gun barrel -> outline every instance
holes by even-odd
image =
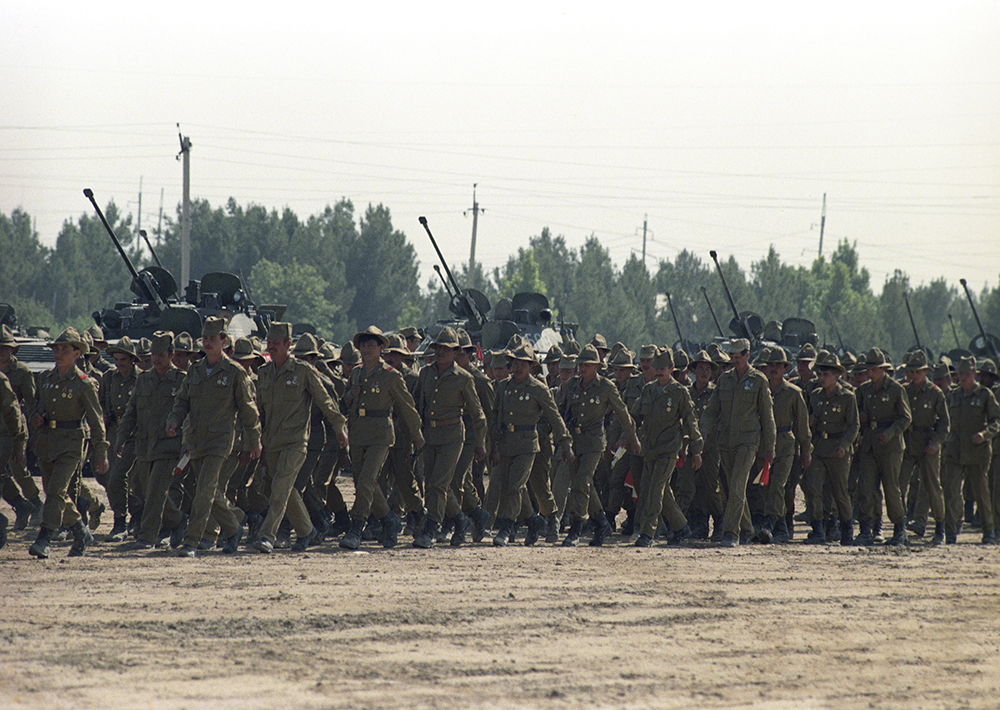
[[[95,200],[93,191],[89,188],[85,188],[83,192],[85,196],[89,199],[97,213],[103,225],[110,236],[134,279],[139,279],[138,273],[104,215],[102,211]]]
[[[835,318],[831,307],[828,304],[827,310],[831,323],[836,334],[842,351],[847,352],[842,338]]]
[[[139,230],[139,234],[144,240],[153,258],[156,262],[158,267],[163,268],[162,264],[154,250],[150,241],[148,238],[146,230]]]
[[[719,333],[720,337],[724,337],[724,332],[720,324],[708,295],[707,290],[703,285],[700,289],[705,299],[711,315]]]
[[[909,318],[914,335],[917,347],[922,350],[923,348],[920,342],[919,336],[916,328],[908,296],[904,291],[903,296],[908,313]]]
[[[994,360],[998,360],[998,355],[992,342],[986,333],[982,324],[976,308],[967,285],[967,280],[963,278],[959,280],[965,292],[981,335],[993,354]]]
[[[668,306],[671,312],[671,313],[679,339],[683,345],[685,341],[680,328],[676,313],[672,304],[671,296],[669,292],[665,292],[666,297],[668,302]]]

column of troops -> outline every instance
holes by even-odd
[[[18,343],[5,326],[0,337],[0,466],[4,498],[17,514],[12,529],[40,528],[29,554],[47,559],[53,543],[72,540],[70,556],[84,555],[106,511],[83,474],[86,462],[106,492],[114,522],[105,540],[133,550],[171,547],[186,558],[211,549],[233,555],[242,545],[265,555],[280,547],[299,553],[330,540],[350,551],[369,543],[392,549],[405,534],[416,548],[479,543],[492,534],[492,545],[551,543],[603,545],[613,539],[640,547],[710,539],[724,546],[789,543],[798,521],[809,524],[805,544],[907,545],[909,532],[922,539],[933,516],[932,544],[955,543],[964,523],[981,527],[983,543],[994,543],[994,516],[1000,513],[1000,465],[991,443],[1000,430],[996,364],[967,358],[930,364],[922,350],[908,353],[898,372],[878,347],[857,359],[804,345],[792,361],[782,347],[763,347],[752,360],[749,341],[738,338],[693,354],[648,344],[634,352],[597,334],[585,347],[572,340],[538,357],[529,342],[515,335],[503,350],[482,353],[465,332],[444,326],[423,350],[415,328],[387,335],[372,325],[339,349],[306,333],[295,340],[289,323],[272,323],[265,342],[228,336],[224,319],[208,318],[197,345],[187,333],[159,332],[137,343],[125,338],[109,346],[96,326],[82,334],[70,327],[50,344],[56,367],[34,376],[17,358]],[[41,490],[26,467],[28,440],[41,472]],[[337,480],[348,469],[355,489],[348,507]],[[8,519],[0,514],[0,546],[5,542]],[[806,505],[796,516],[797,489]],[[114,366],[99,357],[106,347]]]

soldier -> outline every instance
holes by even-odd
[[[124,415],[137,380],[136,364],[139,360],[132,340],[125,335],[117,344],[106,348],[114,360],[114,369],[104,372],[100,390],[107,436],[110,445],[118,440],[118,424]],[[111,459],[109,471],[103,481],[114,516],[113,528],[104,540],[108,542],[124,542],[127,532],[127,520],[129,497],[129,474],[135,461],[134,441],[126,438],[123,448]],[[136,517],[141,518],[141,513]]]
[[[559,382],[559,363],[563,355],[562,349],[557,343],[550,347],[542,361],[543,365],[546,369],[544,380],[550,390],[558,386]]]
[[[3,434],[0,438],[0,469],[5,469],[9,464],[16,465],[22,465],[25,457],[25,448],[27,436],[23,418],[16,394],[5,374],[0,373],[0,417],[3,423]],[[0,550],[4,547],[7,541],[7,533],[8,519],[0,513]]]
[[[981,519],[984,545],[995,543],[994,521],[987,476],[992,454],[992,441],[1000,431],[1000,407],[991,390],[977,383],[975,358],[962,356],[956,366],[960,386],[949,391],[946,396],[949,411],[950,427],[944,452],[945,466],[944,490],[946,511],[945,537],[948,544],[956,543],[962,512],[962,486],[966,481],[970,484]]]
[[[890,365],[881,349],[872,348],[864,359],[870,380],[858,388],[859,416],[862,432],[859,449],[861,458],[859,485],[860,501],[859,524],[862,528],[857,544],[872,545],[875,537],[866,533],[866,526],[870,526],[882,515],[877,493],[880,486],[884,495],[887,512],[895,530],[889,544],[897,546],[907,545],[906,516],[899,487],[899,475],[903,457],[903,434],[910,424],[912,417],[907,397],[902,385],[887,375],[887,369]]]
[[[143,503],[139,534],[133,546],[135,550],[151,549],[161,541],[161,528],[165,527],[175,532],[174,542],[180,544],[179,534],[183,532],[183,517],[181,511],[169,501],[167,495],[181,451],[181,439],[166,434],[166,422],[185,374],[171,364],[174,335],[169,331],[157,331],[151,340],[151,360],[153,367],[138,376],[124,413],[118,422],[115,450],[117,456],[130,444],[136,460],[134,479],[135,486]]]
[[[149,338],[143,337],[139,341],[136,347],[136,353],[139,359],[139,360],[136,366],[141,371],[146,371],[152,368],[151,355],[151,341]]]
[[[533,469],[534,459],[540,450],[537,428],[543,416],[549,424],[556,446],[561,449],[564,461],[568,464],[573,461],[572,440],[560,415],[550,390],[541,381],[529,374],[536,357],[529,343],[523,343],[510,354],[512,374],[497,385],[495,408],[490,417],[493,448],[490,458],[493,469],[489,486],[498,490],[497,534],[493,541],[494,546],[504,546],[515,533],[520,522],[527,522],[528,531],[524,543],[528,546],[533,545],[547,528],[546,515],[554,515],[554,509],[543,514],[533,512],[527,493],[526,484]]]
[[[448,493],[456,473],[456,467],[464,444],[465,430],[463,415],[469,414],[475,435],[474,459],[482,461],[485,457],[486,417],[483,413],[473,377],[455,363],[456,350],[461,348],[456,331],[448,326],[442,328],[432,345],[436,358],[434,363],[421,369],[414,395],[418,412],[422,419],[427,447],[423,454],[426,517],[422,531],[414,540],[414,546],[426,549],[433,546],[434,537],[445,517],[456,518],[461,511],[457,501],[449,499]]]
[[[198,351],[194,346],[192,336],[186,332],[182,332],[175,335],[173,346],[172,364],[184,374],[193,360],[193,355]]]
[[[269,507],[258,537],[252,545],[261,553],[270,553],[273,549],[278,527],[286,514],[297,535],[292,551],[304,552],[317,536],[317,531],[294,484],[306,457],[313,403],[319,406],[327,420],[334,426],[339,445],[347,447],[346,420],[324,386],[318,371],[306,361],[290,356],[292,327],[290,323],[272,322],[267,334],[267,351],[272,359],[257,372],[256,399],[262,423],[261,441],[270,485]]]
[[[24,457],[16,460],[0,453],[0,461],[9,461],[9,465],[0,462],[0,481],[3,485],[3,499],[9,502],[17,515],[12,530],[19,531],[25,529],[29,523],[35,524],[39,521],[43,508],[39,490],[33,478],[27,470]],[[16,396],[22,415],[27,416],[34,411],[37,401],[35,380],[30,368],[16,358],[20,345],[9,328],[4,324],[0,329],[0,371],[7,377]],[[14,430],[8,430],[0,423],[0,452],[11,450]]]
[[[90,336],[92,345],[90,354],[88,356],[96,371],[102,375],[110,372],[114,367],[101,357],[101,352],[108,348],[108,343],[105,339],[103,331],[98,325],[94,324],[87,329],[86,334]]]
[[[351,452],[352,469],[355,483],[355,499],[351,512],[351,527],[339,544],[341,548],[355,550],[360,547],[365,523],[371,514],[382,523],[382,547],[389,548],[396,545],[402,526],[400,520],[390,509],[377,479],[395,439],[391,414],[395,411],[404,421],[412,437],[414,448],[418,450],[425,444],[420,431],[420,421],[402,375],[395,369],[384,364],[380,356],[389,341],[377,327],[370,326],[355,335],[352,342],[361,357],[361,365],[350,370],[344,402],[348,415],[352,441]]]
[[[220,525],[225,538],[224,553],[234,554],[244,533],[241,517],[225,497],[227,482],[220,474],[225,461],[234,447],[237,418],[243,430],[244,457],[259,458],[261,453],[259,417],[248,375],[242,367],[225,355],[224,348],[230,343],[223,318],[210,317],[205,319],[201,341],[207,356],[189,369],[176,396],[166,427],[167,435],[174,438],[185,421],[189,422],[185,444],[191,458],[191,465],[197,481],[189,522],[179,556],[193,558],[211,517]]]
[[[702,430],[718,435],[722,475],[726,485],[727,498],[724,511],[722,546],[735,547],[741,544],[741,534],[752,535],[753,529],[746,500],[746,492],[750,471],[759,450],[763,452],[763,460],[768,463],[773,460],[776,434],[773,413],[773,406],[767,379],[760,372],[749,365],[749,340],[742,338],[729,340],[726,349],[734,368],[723,373],[702,417]]]
[[[671,377],[674,366],[672,354],[669,348],[661,348],[651,363],[657,378],[643,387],[639,397],[632,405],[631,412],[639,426],[639,435],[644,461],[644,469],[640,479],[638,501],[638,521],[640,533],[635,543],[637,547],[649,547],[661,520],[661,513],[671,532],[669,544],[677,545],[690,536],[691,532],[685,516],[676,503],[669,483],[679,456],[686,444],[695,472],[702,467],[701,454],[703,443],[697,424],[696,412],[688,389]]]
[[[42,524],[37,539],[28,551],[38,558],[50,557],[49,540],[62,525],[70,528],[75,538],[69,556],[82,556],[93,537],[82,521],[80,513],[69,497],[70,482],[82,461],[84,449],[84,421],[88,425],[95,472],[102,475],[108,471],[107,444],[96,382],[83,373],[75,364],[88,347],[75,328],[68,328],[50,345],[56,364],[54,368],[43,373],[39,379],[39,399],[30,424],[40,431],[35,445],[46,497]]]
[[[411,353],[416,351],[420,343],[420,336],[418,330],[414,327],[408,326],[400,329],[399,334],[404,340],[407,348]]]
[[[593,487],[594,473],[606,447],[604,420],[609,411],[614,410],[621,424],[623,435],[633,453],[640,454],[642,450],[635,429],[635,425],[613,382],[597,373],[601,363],[597,348],[591,344],[582,349],[575,362],[580,374],[570,380],[567,386],[562,410],[573,438],[574,461],[569,464],[570,490],[567,498],[566,511],[571,521],[569,531],[563,542],[563,546],[577,546],[584,522],[588,515],[592,516],[595,527],[594,537],[590,542],[590,546],[601,546],[610,530],[610,524]]]
[[[811,391],[819,386],[819,380],[814,368],[817,355],[815,347],[810,343],[805,343],[800,348],[796,356],[796,368],[797,376],[789,380],[802,391],[802,396],[808,406]],[[775,525],[780,537],[791,539],[794,533],[795,507],[795,500],[796,490],[802,482],[805,469],[801,463],[801,455],[792,459],[792,465],[785,487],[785,520],[784,525]],[[810,506],[806,499],[806,508]]]
[[[806,493],[807,511],[811,518],[813,530],[806,540],[807,544],[821,544],[827,542],[823,514],[823,485],[829,486],[841,520],[841,545],[853,545],[852,504],[848,489],[848,479],[851,463],[852,446],[859,431],[857,400],[855,393],[839,379],[845,371],[835,354],[822,350],[815,361],[819,385],[809,395],[810,425],[812,433],[812,457],[803,477],[803,489]],[[861,524],[863,534],[871,534],[871,522]]]
[[[625,445],[617,419],[612,419],[607,428],[607,435],[609,446],[608,454],[611,459],[611,472],[607,506],[605,514],[613,530],[619,512],[624,508],[628,516],[621,531],[624,535],[631,536],[635,527],[636,505],[631,491],[626,485],[626,479],[631,471],[633,488],[638,492],[644,464],[643,457],[623,452],[616,458],[615,451]],[[624,349],[611,358],[610,365],[613,370],[614,380],[624,403],[631,413],[633,404],[639,399],[643,388],[647,383],[643,372],[636,373],[631,351]],[[642,354],[649,355],[651,347],[655,356],[655,346],[646,345]],[[655,372],[650,368],[648,373],[655,378]]]

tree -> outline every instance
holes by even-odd
[[[51,252],[40,243],[37,232],[33,229],[30,216],[20,208],[15,208],[9,216],[0,213],[0,251],[3,255],[0,265],[0,281],[4,296],[15,309],[19,325],[52,325],[54,321],[48,306],[41,300],[54,291],[45,279],[46,264]]]
[[[315,266],[294,260],[287,264],[282,264],[263,259],[253,267],[250,277],[254,295],[259,303],[286,304],[288,309],[282,319],[291,322],[310,322],[322,333],[332,333],[342,326],[343,306],[326,298],[327,284]]]

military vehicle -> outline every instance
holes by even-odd
[[[519,334],[530,342],[536,353],[544,354],[553,346],[575,338],[577,324],[554,321],[548,299],[544,294],[529,292],[516,294],[512,299],[502,297],[494,307],[483,293],[474,289],[460,289],[432,234],[425,217],[421,216],[419,220],[430,238],[446,275],[447,280],[437,265],[433,267],[442,280],[450,299],[449,308],[455,318],[440,320],[424,329],[425,345],[435,338],[443,327],[462,328],[468,333],[474,344],[479,344],[484,351],[504,348],[513,335]]]
[[[191,279],[184,291],[183,299],[179,297],[177,284],[170,272],[160,266],[149,266],[137,271],[96,202],[92,191],[88,188],[83,192],[90,201],[132,275],[130,289],[136,297],[132,302],[118,302],[111,308],[94,312],[92,316],[109,341],[128,336],[132,339],[151,336],[156,330],[169,330],[177,333],[186,332],[196,339],[201,336],[204,319],[211,316],[221,316],[228,321],[227,329],[233,338],[255,335],[265,338],[270,322],[281,319],[287,306],[281,305],[256,306],[250,298],[249,290],[240,276],[225,272],[206,273],[201,280]]]
[[[48,346],[51,336],[44,327],[23,327],[19,325],[15,309],[11,304],[0,303],[0,324],[5,325],[11,330],[18,343],[17,359],[25,364],[34,372],[41,372],[52,368],[54,364],[52,352]]]

